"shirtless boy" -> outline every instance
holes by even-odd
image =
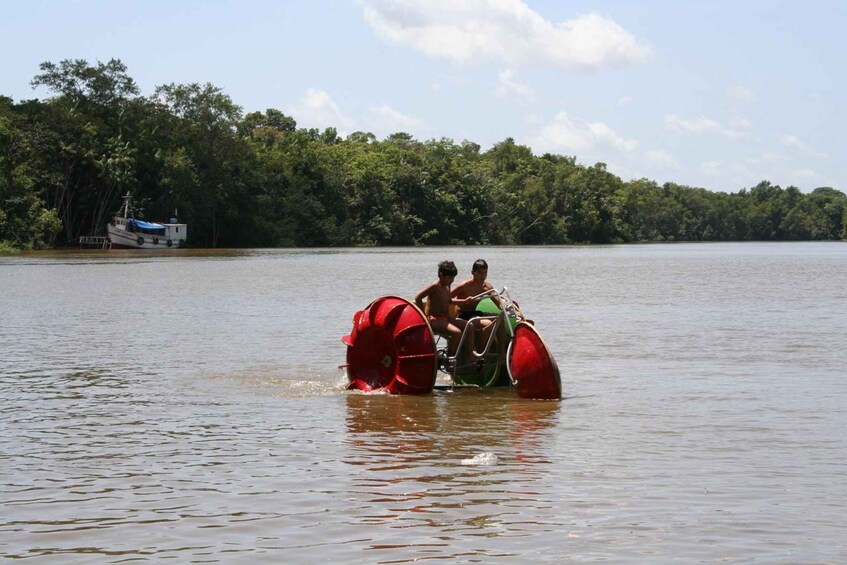
[[[420,291],[415,298],[415,304],[424,311],[424,298],[429,304],[428,317],[433,331],[440,334],[445,335],[449,338],[448,355],[454,357],[463,330],[467,321],[450,318],[450,305],[455,304],[463,307],[468,301],[464,299],[455,299],[451,297],[451,286],[457,274],[457,270],[453,261],[442,261],[438,266],[438,278]],[[467,340],[468,353],[473,354],[473,340]]]
[[[479,316],[490,315],[480,312],[475,309],[479,301],[471,300],[472,297],[493,289],[492,284],[486,281],[488,270],[488,263],[483,259],[478,259],[473,265],[471,270],[472,278],[465,280],[452,290],[451,296],[459,300],[465,299],[458,316],[459,319],[466,320]],[[484,344],[488,340],[493,322],[489,320],[476,320],[476,329],[483,329],[482,339]],[[496,296],[491,296],[492,300],[500,307],[499,301]],[[504,356],[503,352],[500,352],[500,358]]]
[[[492,284],[486,281],[488,270],[488,265],[486,261],[482,259],[478,259],[472,266],[472,278],[465,280],[454,288],[451,293],[451,296],[458,299],[467,299],[493,289]],[[479,301],[466,300],[458,316],[461,319],[468,320],[476,316],[485,315],[474,310]]]

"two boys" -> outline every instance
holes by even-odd
[[[434,281],[420,291],[415,298],[416,305],[423,310],[425,298],[429,304],[428,317],[433,331],[449,337],[448,353],[451,357],[455,355],[461,335],[469,320],[483,314],[474,310],[479,300],[473,300],[473,297],[494,287],[486,281],[488,267],[487,262],[479,258],[472,266],[472,278],[465,280],[452,290],[451,288],[458,271],[452,261],[442,261],[438,266],[438,280]],[[475,330],[464,344],[469,358],[478,358],[482,356],[475,351]],[[481,320],[476,329],[486,330],[491,324],[491,320]],[[455,317],[451,316],[450,305],[459,306],[459,314]],[[488,332],[484,331],[482,336],[487,339]]]

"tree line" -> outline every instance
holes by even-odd
[[[170,218],[177,209],[181,221],[189,225],[191,247],[273,247],[302,246],[548,244],[666,241],[823,240],[847,239],[847,195],[830,187],[820,187],[807,194],[792,186],[783,188],[766,181],[731,194],[646,179],[625,181],[608,171],[605,164],[581,165],[574,156],[538,155],[508,137],[485,152],[477,143],[442,138],[420,141],[401,131],[379,141],[371,132],[356,132],[342,138],[335,129],[298,129],[295,119],[275,109],[244,114],[229,96],[211,84],[165,84],[145,98],[121,61],[113,59],[106,63],[69,60],[42,63],[31,85],[48,89],[52,97],[17,102],[0,95],[0,250],[32,249],[74,244],[81,235],[105,235],[105,224],[120,207],[122,194],[132,192],[134,216],[151,220]]]

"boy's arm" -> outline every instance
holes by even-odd
[[[459,296],[464,290],[465,286],[467,285],[469,281],[463,281],[463,282],[453,288],[451,292],[451,298],[455,298]]]
[[[497,295],[494,294],[490,296],[491,300],[495,303],[496,306],[502,310],[503,308]],[[488,291],[494,288],[492,284],[486,281],[483,286],[484,291]]]
[[[431,283],[420,291],[418,293],[415,297],[414,301],[418,308],[424,311],[424,304],[423,300],[429,296],[435,283]]]

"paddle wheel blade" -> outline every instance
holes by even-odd
[[[561,380],[558,367],[552,355],[537,330],[529,323],[521,322],[516,327],[508,359],[509,369],[512,377],[516,382],[515,386],[517,393],[520,398],[561,400]]]
[[[427,394],[431,392],[434,385],[433,368],[436,358],[435,353],[405,357],[401,356],[398,360],[398,365],[395,379],[387,389],[393,394]]]
[[[365,391],[384,390],[393,394],[425,394],[432,391],[436,377],[437,364],[434,337],[425,315],[412,303],[402,297],[386,296],[373,301],[365,310],[358,312],[353,319],[354,324],[353,331],[341,339],[347,346],[347,372],[350,383],[347,388]]]

